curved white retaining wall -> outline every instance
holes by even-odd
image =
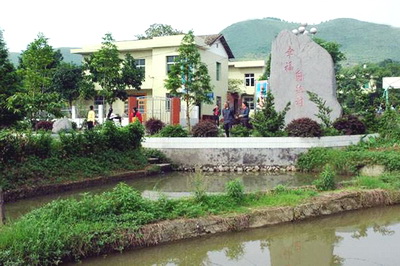
[[[298,156],[313,147],[329,147],[338,148],[356,144],[361,140],[376,135],[352,135],[350,136],[333,136],[316,138],[282,137],[260,138],[256,137],[244,138],[224,138],[220,137],[200,138],[189,137],[187,138],[146,138],[142,145],[147,148],[154,148],[162,151],[171,159],[173,163],[190,166],[203,165],[278,165],[283,166],[295,164]]]

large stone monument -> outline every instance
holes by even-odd
[[[272,44],[271,55],[271,64],[270,87],[275,99],[275,107],[277,111],[281,111],[285,107],[288,102],[291,102],[290,109],[285,118],[286,125],[295,119],[307,117],[321,123],[320,119],[315,116],[319,111],[315,103],[310,102],[307,90],[315,93],[326,102],[326,106],[330,107],[332,110],[330,117],[332,121],[339,117],[342,111],[336,97],[336,81],[333,61],[329,53],[323,48],[316,43],[307,35],[297,35],[289,31],[282,31],[277,37]]]

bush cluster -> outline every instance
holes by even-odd
[[[25,161],[29,156],[35,156],[43,159],[54,155],[63,158],[68,158],[78,156],[85,156],[102,152],[109,149],[120,151],[124,151],[139,148],[144,134],[144,129],[142,125],[138,123],[133,123],[121,128],[117,127],[112,122],[107,122],[98,130],[87,130],[82,133],[70,132],[72,133],[61,133],[59,140],[52,137],[50,133],[43,132],[39,134],[28,133],[24,134],[8,131],[0,131],[0,162],[6,164],[16,163]]]
[[[145,125],[146,131],[149,135],[153,135],[158,133],[161,129],[165,127],[165,123],[164,123],[159,119],[154,118],[150,118],[150,119],[146,121]]]
[[[289,136],[296,137],[320,137],[322,134],[322,130],[320,125],[315,121],[309,118],[300,118],[292,121],[287,125],[286,130],[287,131]]]
[[[53,123],[52,121],[40,120],[42,121],[38,121],[35,125],[35,129],[36,131],[39,130],[51,131],[53,127]]]
[[[179,124],[175,125],[168,125],[164,127],[164,128],[160,130],[159,135],[161,137],[186,137],[188,136],[188,132]]]
[[[333,124],[333,127],[339,131],[346,135],[352,135],[363,134],[366,132],[366,128],[363,122],[359,120],[357,116],[351,115],[347,115],[337,119],[336,120]]]
[[[198,123],[192,128],[192,135],[195,137],[217,137],[219,133],[217,125],[215,125],[215,123],[209,120],[203,120]]]

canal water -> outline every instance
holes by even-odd
[[[288,174],[250,173],[202,173],[201,176],[195,173],[179,172],[172,172],[164,174],[133,179],[124,182],[147,195],[153,195],[163,193],[183,193],[195,191],[195,183],[200,177],[203,184],[208,192],[223,192],[225,188],[225,184],[230,180],[239,178],[243,183],[247,192],[258,191],[271,189],[280,184],[293,187],[298,186],[311,184],[316,177],[311,174],[290,173]],[[51,195],[36,197],[5,204],[6,217],[10,219],[14,219],[29,211],[53,200],[59,198],[78,197],[83,193],[87,192],[94,193],[100,193],[104,191],[112,189],[117,184],[114,183],[60,193]],[[347,177],[340,177],[342,179]]]
[[[400,206],[393,206],[351,212],[299,222],[237,232],[220,234],[189,240],[179,241],[162,245],[123,252],[95,258],[89,258],[79,263],[85,265],[155,265],[250,265],[297,266],[308,265],[400,265]],[[317,177],[310,175],[296,174],[274,175],[263,173],[208,173],[201,176],[204,184],[209,192],[222,192],[227,181],[238,178],[244,183],[247,191],[259,191],[273,188],[280,184],[288,186],[298,186],[310,184]],[[167,193],[195,191],[194,183],[198,177],[194,174],[174,172],[151,177],[139,178],[124,182],[140,191],[145,192],[162,192]],[[56,198],[78,197],[85,192],[99,193],[113,188],[116,184],[111,184],[77,190],[59,194],[28,199],[5,204],[6,216],[13,219]],[[338,181],[348,179],[348,177],[341,177]]]
[[[79,265],[92,266],[102,266],[111,265],[115,266],[142,265],[242,265],[303,266],[347,265],[352,266],[395,266],[400,265],[400,206],[393,206],[356,211],[315,219],[238,232],[221,234],[128,251],[84,260]]]

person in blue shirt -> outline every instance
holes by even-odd
[[[227,137],[229,137],[230,129],[231,129],[235,118],[234,117],[234,113],[233,109],[229,107],[229,103],[227,101],[224,105],[224,107],[222,110],[223,120],[223,124],[226,136]]]
[[[250,118],[249,117],[249,113],[250,111],[248,103],[245,100],[242,104],[242,105],[239,116],[240,122],[241,124],[247,128],[251,128],[251,125],[249,123]]]

